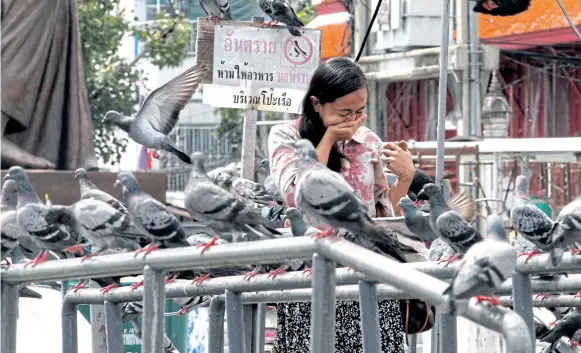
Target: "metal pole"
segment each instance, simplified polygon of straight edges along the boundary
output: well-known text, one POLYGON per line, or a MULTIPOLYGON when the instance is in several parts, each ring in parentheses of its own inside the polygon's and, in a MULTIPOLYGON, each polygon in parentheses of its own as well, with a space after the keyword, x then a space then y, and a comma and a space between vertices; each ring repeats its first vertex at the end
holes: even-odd
POLYGON ((322 353, 334 353, 335 349, 335 289, 336 285, 335 270, 336 265, 333 261, 329 261, 319 254, 313 254, 312 267, 312 285, 311 322, 311 352, 322 353))
POLYGON ((253 326, 254 321, 253 318, 255 310, 256 304, 248 304, 243 306, 244 331, 245 337, 246 347, 246 353, 252 353, 253 349, 253 340, 254 334, 253 336, 254 324, 253 326))
POLYGON ((481 96, 480 81, 481 63, 479 60, 480 56, 479 53, 480 51, 478 25, 478 14, 473 11, 468 11, 469 23, 468 22, 469 32, 469 52, 468 56, 469 62, 469 95, 470 103, 469 107, 470 121, 470 136, 481 136, 481 119, 480 115, 481 111, 481 96))
POLYGON ((440 313, 439 342, 439 353, 457 353, 457 316, 442 312, 440 313))
POLYGON ((63 301, 61 309, 62 327, 62 353, 78 353, 78 342, 77 319, 77 305, 70 301, 65 297, 63 301))
POLYGON ((0 325, 1 329, 1 340, 0 345, 2 353, 16 353, 17 337, 17 328, 18 308, 19 298, 18 287, 14 285, 10 285, 6 283, 2 282, 1 287, 1 303, 0 307, 1 313, 0 325))
POLYGON ((243 311, 243 307, 240 293, 236 293, 226 289, 225 294, 226 315, 227 319, 228 349, 230 353, 246 353, 246 349, 243 311))
POLYGON ((164 318, 165 306, 165 289, 164 272, 155 270, 149 266, 145 266, 143 273, 144 278, 143 301, 143 322, 146 323, 143 327, 142 348, 142 353, 154 353, 163 352, 164 342, 164 326, 165 322, 164 318))
POLYGON ((104 301, 104 309, 105 323, 106 335, 107 353, 123 353, 124 351, 123 337, 122 333, 123 329, 121 313, 119 306, 115 303, 104 301))
POLYGON ((529 330, 531 341, 533 345, 536 340, 535 334, 534 317, 532 303, 532 284, 530 275, 522 273, 514 270, 512 278, 512 294, 514 302, 513 308, 515 312, 521 316, 525 322, 529 330))
POLYGON ((408 353, 417 353, 417 335, 413 334, 415 335, 408 335, 408 353))
POLYGON ((439 62, 440 67, 439 70, 438 107, 437 147, 436 171, 435 180, 438 184, 442 180, 443 176, 444 168, 445 140, 445 130, 446 114, 447 92, 448 60, 450 13, 450 0, 443 0, 441 48, 439 62))
POLYGON ((381 352, 381 336, 379 318, 379 313, 377 293, 377 284, 373 282, 361 281, 359 283, 359 303, 361 319, 361 327, 363 347, 363 353, 372 353, 381 352))
POLYGON ((213 296, 210 302, 209 311, 209 328, 208 349, 208 353, 224 353, 224 327, 225 313, 224 296, 213 296))
POLYGON ((266 303, 261 303, 256 305, 255 315, 253 315, 253 325, 254 329, 253 334, 253 349, 252 353, 263 353, 265 344, 265 331, 266 309, 266 303))

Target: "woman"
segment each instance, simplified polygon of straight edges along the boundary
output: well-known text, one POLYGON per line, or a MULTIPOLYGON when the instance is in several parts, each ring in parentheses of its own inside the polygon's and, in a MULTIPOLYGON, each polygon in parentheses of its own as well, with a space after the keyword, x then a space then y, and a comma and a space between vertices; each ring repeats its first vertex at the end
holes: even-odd
MULTIPOLYGON (((400 198, 406 195, 415 171, 409 152, 403 150, 395 143, 383 143, 376 134, 363 125, 366 119, 364 112, 367 100, 366 78, 359 66, 347 58, 335 58, 324 63, 315 71, 304 99, 302 117, 288 124, 274 126, 270 132, 268 144, 272 177, 289 207, 294 205, 294 193, 297 174, 297 158, 291 143, 302 138, 310 140, 316 147, 319 160, 333 170, 341 174, 367 206, 371 217, 378 215, 392 216, 400 198), (390 189, 383 168, 382 161, 387 163, 391 171, 399 177, 390 189)), ((310 303, 277 304, 278 327, 274 353, 310 353, 310 303)), ((363 352, 358 302, 338 301, 336 307, 336 352, 341 353, 363 352)), ((381 301, 379 306, 383 353, 403 353, 401 312, 397 301, 381 301)), ((325 227, 309 219, 312 226, 325 227)))

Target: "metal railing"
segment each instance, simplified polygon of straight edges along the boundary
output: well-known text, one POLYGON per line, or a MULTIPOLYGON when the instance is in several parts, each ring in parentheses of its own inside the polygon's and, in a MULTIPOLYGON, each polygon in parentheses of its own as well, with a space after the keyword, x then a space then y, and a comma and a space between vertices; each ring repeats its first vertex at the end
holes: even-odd
MULTIPOLYGON (((117 288, 103 295, 98 289, 87 289, 65 295, 62 308, 63 328, 63 353, 77 353, 76 318, 76 306, 80 304, 105 304, 108 353, 122 352, 118 303, 144 300, 143 322, 150 323, 143 326, 143 353, 161 352, 164 337, 163 314, 165 298, 215 295, 210 308, 210 352, 218 353, 223 345, 223 312, 228 312, 228 334, 230 353, 245 353, 246 344, 255 345, 257 335, 246 337, 243 327, 249 324, 242 314, 242 304, 253 303, 300 301, 312 301, 312 334, 311 352, 334 352, 334 331, 327 328, 334 327, 335 300, 360 300, 364 352, 379 352, 377 299, 420 298, 437 306, 441 319, 438 325, 439 335, 446 338, 439 341, 439 353, 456 352, 454 317, 446 314, 449 298, 442 294, 448 285, 443 279, 451 278, 456 266, 444 267, 429 263, 401 264, 342 239, 326 238, 315 240, 309 237, 300 237, 244 243, 236 243, 217 246, 202 254, 195 248, 180 248, 155 251, 144 258, 134 258, 133 253, 100 256, 83 262, 79 259, 69 259, 44 263, 34 268, 15 265, 1 272, 2 296, 1 328, 3 353, 16 353, 17 286, 25 283, 80 278, 95 278, 144 272, 145 286, 132 292, 130 288, 117 288), (301 273, 288 273, 273 280, 264 275, 245 281, 242 276, 226 277, 211 279, 201 285, 193 285, 184 280, 164 285, 164 272, 170 270, 205 269, 244 264, 259 264, 276 263, 292 259, 309 259, 313 255, 313 272, 312 279, 301 273), (336 268, 335 261, 359 272, 336 268)), ((574 278, 566 278, 553 281, 530 281, 530 275, 547 272, 548 254, 541 254, 525 262, 519 259, 513 280, 503 284, 499 294, 511 294, 515 310, 471 302, 465 311, 456 313, 504 335, 507 352, 520 353, 532 353, 534 345, 532 326, 532 294, 538 292, 571 292, 581 290, 581 281, 574 278)), ((549 269, 553 272, 581 272, 581 257, 565 255, 559 269, 549 269)), ((534 303, 544 307, 548 303, 559 306, 579 303, 579 299, 572 296, 564 296, 534 303)), ((510 303, 510 298, 502 297, 503 302, 510 303)))

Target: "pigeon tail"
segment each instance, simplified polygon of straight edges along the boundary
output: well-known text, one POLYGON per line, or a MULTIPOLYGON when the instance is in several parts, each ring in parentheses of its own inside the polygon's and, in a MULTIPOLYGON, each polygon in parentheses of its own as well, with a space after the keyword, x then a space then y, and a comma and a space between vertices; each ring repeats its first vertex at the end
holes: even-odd
POLYGON ((171 152, 176 155, 179 159, 188 164, 192 164, 190 157, 185 153, 176 147, 173 146, 169 141, 165 141, 164 144, 164 150, 171 152))
POLYGON ((287 26, 288 29, 290 33, 294 36, 302 36, 300 29, 300 28, 292 26, 287 26))

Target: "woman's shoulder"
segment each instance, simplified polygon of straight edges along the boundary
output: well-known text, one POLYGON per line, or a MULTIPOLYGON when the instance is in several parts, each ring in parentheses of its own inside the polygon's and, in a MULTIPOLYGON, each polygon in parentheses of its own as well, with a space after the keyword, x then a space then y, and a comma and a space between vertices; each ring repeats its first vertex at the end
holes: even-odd
POLYGON ((283 124, 279 124, 272 126, 269 135, 270 138, 274 138, 286 140, 298 140, 300 137, 297 126, 296 121, 294 121, 287 123, 283 124))
POLYGON ((367 127, 366 126, 362 126, 356 131, 357 139, 364 143, 375 143, 379 142, 380 143, 382 142, 378 135, 371 130, 367 127))

